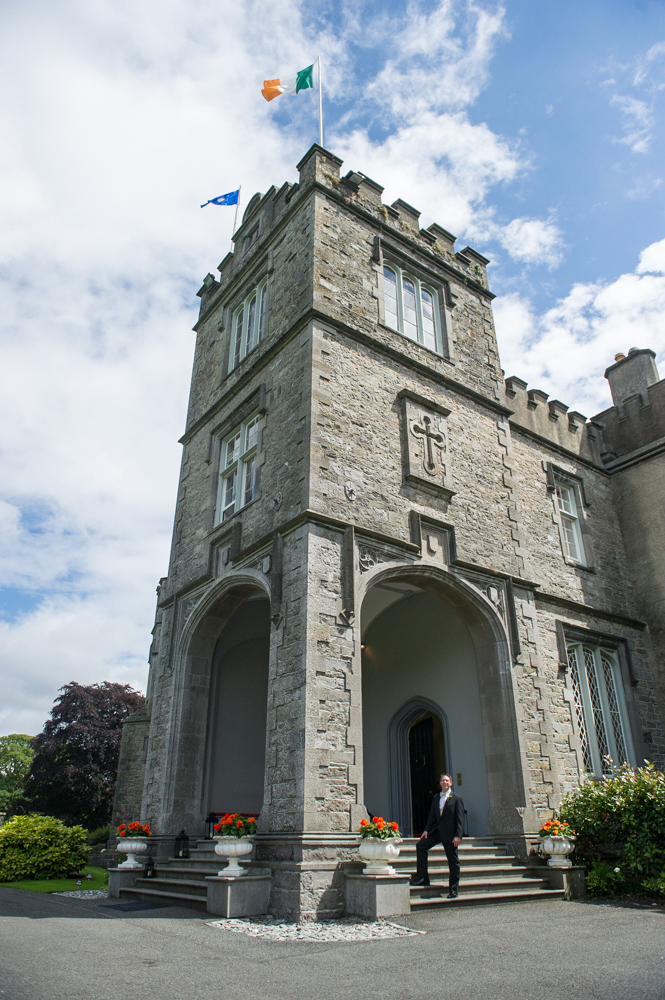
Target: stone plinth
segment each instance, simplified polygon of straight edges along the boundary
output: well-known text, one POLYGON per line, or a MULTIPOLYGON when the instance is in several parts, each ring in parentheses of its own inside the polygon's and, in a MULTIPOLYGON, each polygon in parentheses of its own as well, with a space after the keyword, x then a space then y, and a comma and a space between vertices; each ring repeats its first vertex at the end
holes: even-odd
POLYGON ((566 868, 556 868, 542 867, 543 877, 545 877, 545 871, 549 880, 550 888, 555 889, 564 889, 564 899, 569 900, 583 898, 586 894, 585 868, 582 866, 573 866, 566 868))
POLYGON ((112 898, 119 898, 120 893, 120 889, 134 887, 136 883, 137 878, 143 875, 143 867, 141 866, 135 869, 130 869, 108 868, 108 874, 109 878, 107 895, 112 898))
POLYGON ((356 915, 370 919, 409 914, 411 910, 410 899, 410 879, 409 875, 379 876, 370 876, 351 874, 346 874, 346 915, 356 915))
POLYGON ((270 894, 271 878, 267 875, 247 875, 239 877, 209 877, 205 879, 207 886, 207 913, 225 917, 241 917, 267 914, 270 894))

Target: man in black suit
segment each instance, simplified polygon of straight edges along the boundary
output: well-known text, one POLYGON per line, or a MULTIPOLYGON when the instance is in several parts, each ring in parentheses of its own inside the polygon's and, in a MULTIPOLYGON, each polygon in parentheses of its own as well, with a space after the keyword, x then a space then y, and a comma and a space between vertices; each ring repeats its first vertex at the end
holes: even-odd
POLYGON ((452 792, 453 781, 450 775, 442 774, 440 780, 440 793, 434 796, 426 826, 416 847, 417 857, 417 873, 411 884, 425 886, 430 884, 428 874, 428 851, 438 843, 442 844, 446 853, 449 869, 449 889, 448 898, 457 898, 460 876, 460 867, 458 848, 463 836, 464 816, 464 807, 462 798, 452 792))

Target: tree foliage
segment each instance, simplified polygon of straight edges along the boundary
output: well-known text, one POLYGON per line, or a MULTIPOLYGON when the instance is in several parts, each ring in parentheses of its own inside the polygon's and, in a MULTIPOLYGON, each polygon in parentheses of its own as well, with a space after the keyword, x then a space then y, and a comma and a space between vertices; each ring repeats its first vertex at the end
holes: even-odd
POLYGON ((72 872, 79 872, 87 863, 86 831, 80 826, 66 827, 60 820, 49 816, 27 815, 14 817, 0 828, 0 881, 9 882, 27 879, 46 879, 63 877, 72 872))
POLYGON ((577 831, 576 854, 578 860, 591 866, 597 882, 613 883, 619 881, 609 876, 619 876, 625 891, 648 891, 665 873, 665 775, 649 763, 635 771, 626 764, 614 775, 597 782, 588 780, 578 789, 564 798, 559 815, 577 831))
POLYGON ((145 697, 127 685, 105 682, 86 686, 71 682, 62 688, 41 734, 35 737, 33 743, 35 754, 25 788, 25 797, 31 809, 57 817, 69 825, 80 823, 90 829, 106 825, 111 817, 123 722, 132 713, 144 705, 145 697))
POLYGON ((0 811, 5 812, 11 811, 14 801, 21 797, 35 751, 33 747, 33 737, 23 734, 11 734, 7 736, 0 737, 0 811))

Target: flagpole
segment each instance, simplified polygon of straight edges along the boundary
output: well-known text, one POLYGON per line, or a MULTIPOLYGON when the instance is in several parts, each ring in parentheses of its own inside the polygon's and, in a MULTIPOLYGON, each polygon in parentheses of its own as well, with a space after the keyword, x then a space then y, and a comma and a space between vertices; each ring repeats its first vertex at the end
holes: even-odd
POLYGON ((317 58, 318 66, 318 113, 319 135, 319 145, 323 147, 323 130, 322 107, 322 85, 321 62, 320 54, 317 58))
POLYGON ((238 216, 240 200, 241 185, 239 185, 238 189, 238 196, 236 204, 236 207, 232 232, 231 245, 232 250, 234 245, 233 240, 233 234, 236 232, 238 216))

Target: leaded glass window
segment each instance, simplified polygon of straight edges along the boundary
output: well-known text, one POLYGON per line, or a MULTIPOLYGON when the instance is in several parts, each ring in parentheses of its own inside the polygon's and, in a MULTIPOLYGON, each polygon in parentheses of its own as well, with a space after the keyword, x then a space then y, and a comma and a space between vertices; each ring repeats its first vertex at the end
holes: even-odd
POLYGON ((619 665, 614 652, 585 644, 577 643, 568 646, 568 657, 576 728, 579 734, 585 770, 599 777, 610 773, 624 763, 633 763, 633 754, 626 719, 626 711, 619 665))
POLYGON ((395 265, 385 264, 383 270, 384 308, 386 325, 412 340, 437 353, 442 354, 442 341, 437 312, 437 293, 423 284, 415 276, 407 274, 395 265))
POLYGON ((232 330, 232 349, 230 353, 230 371, 234 368, 264 339, 266 314, 267 284, 265 280, 257 287, 253 288, 245 300, 236 310, 233 317, 232 330))
POLYGON ((259 431, 259 415, 253 415, 233 431, 221 444, 220 478, 217 509, 218 513, 217 522, 223 521, 256 498, 256 487, 257 457, 259 431))

